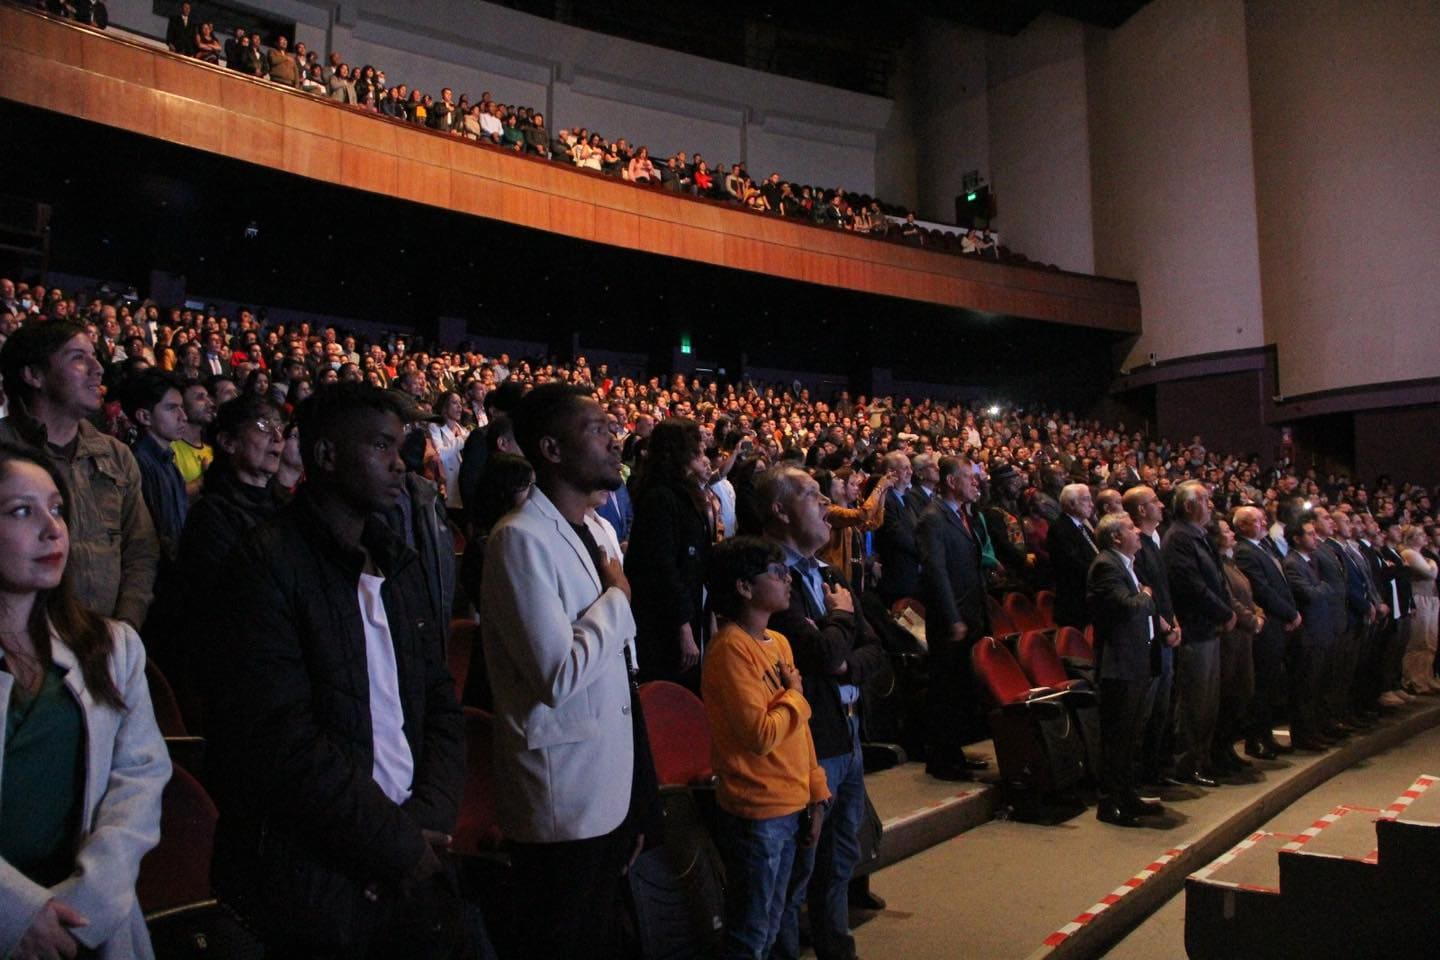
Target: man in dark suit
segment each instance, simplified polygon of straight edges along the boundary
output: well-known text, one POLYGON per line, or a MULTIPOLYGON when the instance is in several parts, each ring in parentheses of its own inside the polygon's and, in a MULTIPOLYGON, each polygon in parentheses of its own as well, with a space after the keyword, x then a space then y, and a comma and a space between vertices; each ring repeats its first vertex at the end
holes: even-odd
POLYGON ((884 470, 894 478, 892 488, 885 498, 885 508, 881 527, 875 532, 874 545, 882 570, 879 591, 887 606, 904 597, 918 596, 920 573, 920 561, 915 532, 916 517, 905 504, 904 495, 909 488, 913 470, 908 458, 903 452, 893 451, 884 457, 884 470))
POLYGON ((232 371, 230 360, 226 355, 224 347, 223 336, 217 331, 211 331, 205 338, 201 361, 201 371, 204 376, 229 376, 232 371))
MULTIPOLYGON (((848 927, 848 886, 860 856, 859 833, 866 800, 860 739, 863 706, 860 687, 891 670, 887 656, 837 572, 819 561, 815 552, 828 543, 830 530, 818 484, 803 469, 781 463, 756 478, 756 495, 766 536, 780 545, 791 573, 792 587, 789 609, 771 616, 770 627, 788 638, 802 675, 805 697, 811 708, 810 726, 818 762, 824 770, 833 801, 822 823, 822 836, 813 851, 799 850, 796 855, 814 855, 808 900, 812 936, 818 957, 854 957, 854 943, 848 927)), ((799 948, 797 943, 776 946, 796 956, 799 948)))
POLYGON ((1354 712, 1351 701, 1359 653, 1367 626, 1374 616, 1362 562, 1350 554, 1340 537, 1342 520, 1348 535, 1348 519, 1317 506, 1313 512, 1317 535, 1321 540, 1320 553, 1329 555, 1335 569, 1326 564, 1326 579, 1337 595, 1336 614, 1336 642, 1327 674, 1325 691, 1327 712, 1338 726, 1352 730, 1366 725, 1354 712), (1338 579, 1331 579, 1338 572, 1338 579))
POLYGON ((1139 533, 1139 548, 1133 559, 1134 571, 1142 584, 1151 589, 1156 609, 1156 624, 1159 641, 1154 647, 1157 663, 1152 703, 1140 752, 1141 774, 1144 782, 1160 782, 1170 779, 1173 772, 1173 740, 1171 731, 1174 647, 1180 644, 1183 635, 1176 621, 1161 549, 1161 538, 1157 530, 1164 514, 1162 503, 1153 488, 1141 485, 1129 488, 1122 499, 1122 505, 1139 533))
POLYGON ((1291 745, 1297 749, 1324 750, 1335 741, 1322 731, 1319 707, 1321 669, 1325 661, 1325 648, 1334 630, 1330 622, 1331 590, 1321 577, 1314 554, 1318 546, 1312 521, 1288 526, 1284 536, 1290 548, 1283 562, 1286 578, 1302 618, 1301 628, 1292 635, 1287 654, 1287 669, 1290 681, 1291 745))
POLYGON ((165 44, 170 51, 186 56, 194 56, 197 51, 196 34, 199 26, 192 15, 191 3, 182 1, 179 13, 170 17, 167 24, 165 44))
POLYGON ((978 484, 969 461, 947 456, 939 462, 937 492, 920 519, 917 530, 920 558, 921 597, 926 609, 926 634, 930 650, 931 678, 928 695, 927 773, 940 779, 955 780, 971 779, 973 769, 984 769, 985 762, 967 759, 963 751, 964 714, 973 701, 974 685, 970 667, 970 651, 976 641, 990 632, 984 582, 980 564, 981 542, 966 507, 978 500, 978 484))
POLYGON ((1180 780, 1203 786, 1217 785, 1208 774, 1217 722, 1220 666, 1218 633, 1234 628, 1235 618, 1219 559, 1204 530, 1212 515, 1210 490, 1203 482, 1191 480, 1177 486, 1174 496, 1175 520, 1163 540, 1162 551, 1176 619, 1183 629, 1183 639, 1175 654, 1176 771, 1180 780))
POLYGON ((1325 658, 1319 669, 1317 711, 1322 731, 1328 736, 1339 740, 1355 730, 1343 722, 1335 707, 1337 691, 1342 682, 1339 675, 1344 671, 1345 651, 1349 641, 1347 626, 1347 578, 1343 561, 1328 542, 1334 531, 1328 511, 1321 507, 1309 512, 1305 519, 1315 526, 1315 548, 1312 556, 1321 577, 1329 589, 1329 637, 1325 649, 1325 658))
POLYGON ((1121 513, 1103 517, 1095 535, 1100 549, 1087 574, 1087 603, 1095 628, 1102 748, 1100 783, 1102 797, 1096 813, 1099 820, 1122 826, 1137 826, 1139 816, 1163 811, 1158 802, 1142 800, 1138 793, 1138 755, 1154 700, 1161 641, 1154 590, 1140 581, 1133 564, 1142 544, 1141 534, 1128 514, 1121 513))
POLYGON ((934 454, 922 453, 914 456, 911 461, 913 474, 911 486, 905 493, 904 501, 918 520, 934 496, 939 482, 938 462, 934 454))
POLYGON ((1090 488, 1085 483, 1068 484, 1061 490, 1059 500, 1063 515, 1050 524, 1047 539, 1047 546, 1055 582, 1055 618, 1057 625, 1084 628, 1089 622, 1086 606, 1086 584, 1089 566, 1098 552, 1090 525, 1093 503, 1090 488))
POLYGON ((1268 760, 1291 749, 1275 741, 1273 735, 1273 705, 1282 698, 1285 680, 1285 656, 1287 637, 1299 629, 1302 621, 1279 558, 1270 552, 1264 511, 1254 506, 1241 506, 1232 514, 1232 526, 1237 536, 1233 555, 1237 566, 1250 582, 1254 599, 1266 615, 1265 625, 1253 640, 1252 649, 1255 677, 1255 693, 1247 723, 1245 751, 1250 756, 1268 760))
POLYGON ((1351 597, 1355 597, 1356 577, 1365 607, 1354 646, 1352 679, 1349 694, 1349 713, 1364 723, 1372 722, 1379 717, 1379 696, 1372 656, 1382 617, 1389 613, 1372 572, 1371 558, 1365 551, 1361 538, 1364 532, 1363 520, 1343 507, 1331 515, 1336 527, 1337 541, 1347 563, 1347 573, 1351 579, 1351 597))

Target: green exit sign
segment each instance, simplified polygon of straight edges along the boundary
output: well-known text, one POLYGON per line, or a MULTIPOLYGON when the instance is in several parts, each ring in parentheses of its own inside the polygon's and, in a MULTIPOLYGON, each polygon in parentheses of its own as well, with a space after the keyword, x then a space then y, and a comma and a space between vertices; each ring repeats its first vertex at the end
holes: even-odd
POLYGON ((682 355, 688 355, 692 354, 692 344, 690 336, 687 334, 682 336, 680 342, 680 351, 682 355))

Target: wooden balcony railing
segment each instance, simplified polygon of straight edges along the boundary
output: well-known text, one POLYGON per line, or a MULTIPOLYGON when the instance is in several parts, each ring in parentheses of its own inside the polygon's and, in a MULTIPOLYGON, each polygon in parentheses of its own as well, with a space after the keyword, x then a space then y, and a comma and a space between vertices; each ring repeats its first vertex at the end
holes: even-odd
POLYGON ((321 99, 116 36, 7 5, 0 5, 0 98, 315 179, 596 242, 803 281, 967 309, 1127 333, 1140 332, 1140 294, 1133 283, 971 259, 872 239, 635 185, 595 173, 479 145, 321 99))

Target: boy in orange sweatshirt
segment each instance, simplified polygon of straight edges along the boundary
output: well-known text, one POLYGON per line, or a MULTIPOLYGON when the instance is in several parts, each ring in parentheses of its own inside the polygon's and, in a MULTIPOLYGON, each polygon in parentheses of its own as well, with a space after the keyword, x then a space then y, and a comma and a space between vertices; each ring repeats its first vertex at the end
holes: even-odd
POLYGON ((772 613, 789 608, 790 576, 778 547, 759 537, 736 537, 712 549, 707 578, 712 606, 723 622, 707 651, 702 675, 703 694, 712 734, 712 765, 719 778, 717 798, 721 813, 720 845, 727 873, 727 927, 721 957, 751 959, 798 954, 798 912, 810 875, 825 802, 830 796, 824 773, 817 761, 809 726, 810 711, 787 639, 765 627, 772 613))

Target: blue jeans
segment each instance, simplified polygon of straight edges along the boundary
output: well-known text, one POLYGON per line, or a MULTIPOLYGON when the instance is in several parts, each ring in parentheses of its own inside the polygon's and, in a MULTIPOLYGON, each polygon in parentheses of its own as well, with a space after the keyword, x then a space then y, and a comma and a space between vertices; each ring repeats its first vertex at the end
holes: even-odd
POLYGON ((859 831, 865 809, 865 789, 863 777, 863 760, 858 733, 859 718, 850 718, 851 748, 849 753, 820 760, 832 797, 825 814, 820 841, 816 848, 808 898, 811 936, 818 960, 852 960, 855 954, 854 940, 848 925, 848 886, 860 858, 859 831))
POLYGON ((726 870, 726 931, 720 956, 726 960, 766 960, 767 956, 790 960, 798 956, 798 913, 800 899, 809 878, 814 855, 808 850, 797 856, 799 833, 803 826, 802 812, 768 819, 749 819, 721 812, 720 844, 726 870))

